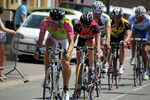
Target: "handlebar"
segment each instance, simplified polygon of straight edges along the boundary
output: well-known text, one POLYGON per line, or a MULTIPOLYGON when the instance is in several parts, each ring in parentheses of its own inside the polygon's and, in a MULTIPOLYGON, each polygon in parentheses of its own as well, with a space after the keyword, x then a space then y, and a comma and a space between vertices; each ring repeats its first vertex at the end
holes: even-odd
POLYGON ((142 38, 130 38, 130 40, 141 41, 145 41, 150 39, 142 38))

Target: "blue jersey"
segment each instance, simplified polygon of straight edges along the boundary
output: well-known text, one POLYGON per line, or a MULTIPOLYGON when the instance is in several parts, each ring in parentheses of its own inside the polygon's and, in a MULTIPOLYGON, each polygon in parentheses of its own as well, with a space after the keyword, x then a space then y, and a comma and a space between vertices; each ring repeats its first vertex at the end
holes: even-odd
POLYGON ((128 20, 130 25, 130 26, 137 30, 142 31, 147 31, 147 27, 148 29, 150 26, 150 16, 146 15, 144 15, 144 17, 142 21, 142 22, 139 23, 137 20, 135 15, 131 15, 133 16, 130 16, 128 20), (133 25, 134 26, 132 26, 132 25, 133 25))

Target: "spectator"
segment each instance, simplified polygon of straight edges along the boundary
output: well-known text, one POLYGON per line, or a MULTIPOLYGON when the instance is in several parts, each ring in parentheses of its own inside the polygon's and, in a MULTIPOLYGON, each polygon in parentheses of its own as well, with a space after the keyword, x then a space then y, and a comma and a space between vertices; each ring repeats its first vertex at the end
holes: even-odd
MULTIPOLYGON (((17 33, 13 30, 6 28, 5 27, 3 24, 2 20, 1 19, 2 14, 3 16, 3 11, 4 9, 1 5, 0 7, 0 67, 3 67, 4 65, 4 58, 5 48, 4 47, 6 39, 6 34, 5 36, 6 32, 8 33, 15 34, 17 33)), ((3 81, 3 79, 7 79, 7 77, 1 73, 2 70, 4 69, 0 69, 0 76, 0 80, 3 81)))
POLYGON ((17 30, 24 21, 26 19, 27 15, 27 9, 26 4, 27 6, 27 0, 22 0, 22 5, 20 5, 17 9, 15 14, 14 25, 14 29, 17 30))

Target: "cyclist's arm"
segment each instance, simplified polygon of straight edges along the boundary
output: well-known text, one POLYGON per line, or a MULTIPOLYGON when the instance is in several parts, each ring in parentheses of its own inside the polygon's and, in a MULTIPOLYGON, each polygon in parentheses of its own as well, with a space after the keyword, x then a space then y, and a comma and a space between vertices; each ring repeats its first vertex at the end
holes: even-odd
POLYGON ((64 25, 64 27, 67 33, 68 43, 69 41, 69 46, 67 52, 70 56, 71 55, 74 47, 74 33, 72 25, 67 22, 65 22, 64 25))
POLYGON ((109 44, 110 38, 110 32, 111 26, 110 25, 106 25, 105 27, 106 37, 106 44, 109 44))
POLYGON ((42 45, 45 35, 45 33, 41 32, 40 31, 39 36, 37 43, 37 47, 38 45, 41 49, 42 45))
POLYGON ((130 30, 126 30, 125 33, 125 37, 124 41, 129 42, 130 38, 130 30))
POLYGON ((47 29, 50 25, 50 21, 44 21, 41 23, 39 37, 37 42, 37 46, 42 47, 42 45, 45 35, 47 29))
POLYGON ((69 55, 71 55, 74 47, 74 34, 70 35, 68 35, 67 38, 68 38, 69 46, 67 51, 69 55))
POLYGON ((129 42, 130 38, 130 30, 131 28, 128 22, 125 22, 125 30, 126 28, 125 33, 125 37, 124 41, 129 42))
POLYGON ((96 35, 95 38, 96 46, 99 54, 100 48, 100 40, 101 42, 100 38, 101 40, 100 35, 96 35))

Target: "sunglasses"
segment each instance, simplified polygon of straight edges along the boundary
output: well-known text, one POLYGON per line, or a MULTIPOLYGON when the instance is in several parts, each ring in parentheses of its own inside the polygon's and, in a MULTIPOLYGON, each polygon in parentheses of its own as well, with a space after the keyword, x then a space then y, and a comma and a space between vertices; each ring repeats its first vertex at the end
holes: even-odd
POLYGON ((136 18, 141 19, 144 17, 142 16, 136 16, 136 18))
POLYGON ((55 24, 59 24, 61 22, 59 21, 51 21, 55 24))
POLYGON ((120 15, 119 17, 113 16, 114 19, 120 19, 121 17, 120 15))
POLYGON ((92 26, 90 25, 82 25, 82 27, 86 28, 90 28, 92 26))

